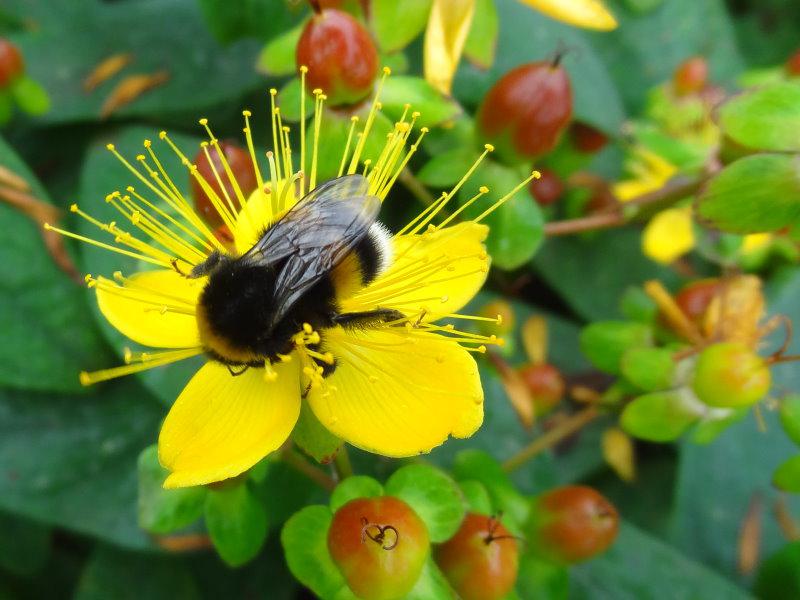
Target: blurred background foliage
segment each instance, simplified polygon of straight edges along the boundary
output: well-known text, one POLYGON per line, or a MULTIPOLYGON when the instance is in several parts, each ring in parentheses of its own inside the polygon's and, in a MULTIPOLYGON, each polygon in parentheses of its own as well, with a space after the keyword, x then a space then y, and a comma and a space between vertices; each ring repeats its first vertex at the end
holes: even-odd
MULTIPOLYGON (((153 465, 142 451, 154 442, 165 411, 195 367, 188 363, 82 390, 76 373, 118 364, 124 341, 99 318, 92 297, 53 261, 37 224, 7 202, 0 204, 0 387, 0 598, 135 598, 304 597, 302 588, 288 572, 278 537, 282 523, 296 510, 326 497, 312 482, 283 462, 270 462, 253 499, 266 517, 262 534, 253 544, 258 556, 239 569, 229 568, 210 548, 200 524, 175 535, 153 536, 140 527, 153 465)), ((23 179, 31 194, 61 213, 69 228, 81 230, 68 211, 70 203, 97 204, 127 179, 103 147, 109 140, 125 150, 167 128, 182 146, 199 142, 198 116, 211 119, 220 138, 240 138, 242 107, 266 116, 267 88, 276 87, 282 97, 295 98, 293 42, 309 12, 306 3, 275 0, 6 0, 0 7, 0 32, 22 50, 29 82, 15 92, 0 139, 0 165, 23 179), (123 70, 87 91, 86 76, 117 54, 123 70), (130 102, 109 102, 122 78, 133 76, 130 102)), ((797 47, 800 36, 800 4, 787 0, 608 0, 620 26, 612 31, 593 31, 562 24, 516 0, 480 1, 475 34, 456 73, 450 100, 413 76, 422 73, 423 37, 377 28, 383 61, 401 75, 385 101, 387 112, 412 101, 435 123, 456 124, 431 136, 413 170, 431 188, 449 187, 451 173, 428 160, 447 151, 450 165, 473 160, 477 138, 470 120, 491 85, 514 66, 551 57, 562 48, 574 96, 573 119, 601 131, 610 141, 599 153, 579 158, 563 144, 540 163, 562 173, 587 172, 611 185, 624 179, 634 142, 656 149, 663 140, 642 124, 658 115, 658 91, 686 58, 704 56, 713 84, 733 91, 744 75, 769 79, 797 47)), ((569 482, 588 482, 614 502, 624 519, 618 540, 606 554, 568 570, 571 598, 750 598, 759 563, 779 551, 762 572, 762 591, 798 574, 797 546, 785 546, 793 514, 800 519, 800 504, 772 486, 773 471, 796 451, 772 411, 762 410, 763 425, 751 414, 729 427, 712 444, 635 442, 636 479, 624 482, 604 458, 600 444, 613 419, 599 418, 556 450, 541 453, 514 472, 514 483, 528 495, 569 482)), ((642 224, 632 223, 612 230, 543 239, 543 222, 579 216, 569 205, 538 207, 525 191, 497 222, 490 247, 497 266, 485 291, 472 305, 476 311, 499 295, 510 300, 519 324, 534 314, 547 318, 549 359, 573 383, 599 376, 581 350, 581 328, 592 322, 631 317, 643 282, 656 278, 675 291, 686 280, 732 267, 740 242, 720 261, 720 239, 699 237, 694 252, 680 262, 657 263, 641 251, 642 224)), ((449 442, 431 454, 431 462, 449 468, 460 450, 481 448, 502 462, 554 424, 546 419, 525 428, 509 400, 502 371, 483 360, 481 367, 486 394, 486 422, 474 438, 449 442)), ((771 313, 800 318, 800 270, 792 253, 759 261, 771 313)), ((80 273, 112 272, 123 264, 97 251, 66 246, 80 273)), ((355 471, 384 479, 396 465, 376 456, 353 452, 355 471)), ((400 186, 384 220, 396 225, 417 208, 413 195, 400 186)), ((773 394, 800 389, 800 371, 787 365, 773 372, 773 394)), ((518 331, 502 360, 517 367, 528 361, 518 331)), ((426 2, 406 2, 410 29, 423 30, 426 2)), ((679 173, 692 174, 692 145, 668 147, 662 155, 689 154, 679 173)), ((568 192, 578 207, 594 188, 578 184, 568 192)), ((487 178, 502 181, 518 171, 498 164, 487 178)), ((200 516, 211 500, 181 499, 200 516)), ((257 135, 266 140, 265 119, 256 120, 257 135)), ((251 501, 214 495, 215 503, 251 501)), ((707 218, 720 218, 708 196, 707 218)), ((567 415, 579 409, 573 402, 559 411, 567 415)))

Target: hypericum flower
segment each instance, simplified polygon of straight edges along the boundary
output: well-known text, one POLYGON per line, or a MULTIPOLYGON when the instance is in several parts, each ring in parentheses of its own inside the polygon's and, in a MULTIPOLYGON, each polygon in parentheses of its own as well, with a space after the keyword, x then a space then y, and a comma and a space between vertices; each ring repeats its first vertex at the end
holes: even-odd
MULTIPOLYGON (((490 263, 483 242, 489 229, 480 222, 530 181, 530 177, 493 203, 487 203, 486 187, 445 218, 443 211, 492 148, 488 147, 459 183, 391 238, 394 257, 388 268, 371 283, 341 300, 341 313, 390 308, 404 317, 358 329, 335 326, 317 331, 306 323, 298 323, 289 352, 235 376, 227 366, 210 358, 183 389, 166 418, 159 437, 159 460, 170 472, 164 487, 199 485, 229 478, 244 472, 287 440, 299 416, 302 401, 307 403, 320 422, 335 435, 359 448, 396 458, 426 452, 452 436, 469 437, 483 422, 483 394, 476 364, 471 354, 500 341, 495 337, 459 331, 451 321, 478 318, 457 314, 484 283, 490 263), (476 202, 490 205, 475 219, 456 222, 465 209, 476 202), (335 363, 336 369, 328 375, 322 366, 335 363)), ((234 239, 229 248, 205 224, 166 172, 149 139, 134 164, 109 147, 141 185, 110 193, 106 200, 143 235, 134 236, 115 223, 101 223, 76 206, 71 209, 112 237, 110 244, 49 227, 61 233, 153 265, 156 269, 108 278, 87 276, 105 319, 133 341, 158 351, 126 354, 126 366, 80 375, 86 385, 167 364, 207 352, 210 341, 197 316, 199 299, 208 277, 190 278, 181 275, 201 263, 214 251, 239 257, 300 198, 317 186, 317 165, 320 152, 330 155, 331 148, 318 148, 325 96, 316 89, 310 148, 305 145, 306 123, 300 120, 300 167, 296 172, 288 127, 284 126, 271 89, 274 149, 266 153, 270 178, 262 178, 251 133, 248 111, 244 111, 246 142, 258 178, 258 189, 245 199, 205 118, 200 121, 211 139, 201 145, 223 157, 223 169, 214 176, 230 182, 235 194, 219 196, 164 131, 159 134, 209 196, 234 239)), ((425 128, 410 142, 418 114, 407 111, 396 124, 376 162, 360 161, 379 105, 381 82, 363 127, 356 116, 341 155, 339 175, 361 172, 368 178, 370 193, 383 201, 421 142, 425 128)))

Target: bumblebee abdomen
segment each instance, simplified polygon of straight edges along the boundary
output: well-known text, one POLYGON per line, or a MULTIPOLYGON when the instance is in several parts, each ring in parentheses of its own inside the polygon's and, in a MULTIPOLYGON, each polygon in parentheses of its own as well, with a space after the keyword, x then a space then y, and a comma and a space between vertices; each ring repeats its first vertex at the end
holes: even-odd
POLYGON ((376 277, 386 270, 391 262, 392 252, 390 233, 381 224, 376 222, 370 228, 367 234, 356 244, 348 255, 331 273, 331 278, 334 285, 336 296, 342 299, 350 296, 373 281, 376 277))

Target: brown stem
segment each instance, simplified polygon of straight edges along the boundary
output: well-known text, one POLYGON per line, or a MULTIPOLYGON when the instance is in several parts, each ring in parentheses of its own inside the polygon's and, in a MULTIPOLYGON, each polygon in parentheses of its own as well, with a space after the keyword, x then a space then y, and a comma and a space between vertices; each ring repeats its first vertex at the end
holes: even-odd
POLYGON ((186 534, 180 535, 154 536, 155 542, 162 548, 170 552, 176 553, 194 551, 213 547, 213 543, 207 534, 186 534))
POLYGON ((309 463, 304 457, 291 447, 286 447, 281 455, 282 460, 306 476, 327 491, 332 491, 336 486, 336 481, 325 472, 309 463))
POLYGON ((681 176, 672 179, 660 189, 640 196, 623 204, 620 212, 606 212, 568 220, 551 222, 545 225, 544 230, 547 236, 565 235, 599 229, 617 227, 633 221, 644 220, 654 213, 675 203, 682 199, 695 193, 705 181, 705 177, 698 177, 692 178, 681 176))
POLYGON ((334 459, 334 467, 338 480, 341 481, 353 475, 353 470, 348 451, 346 446, 344 443, 339 449, 334 459))
POLYGON ((315 14, 320 14, 322 10, 320 5, 319 0, 308 0, 310 5, 315 14))
POLYGON ((505 471, 509 472, 514 471, 530 459, 576 432, 596 418, 601 413, 596 406, 590 406, 572 415, 551 430, 541 435, 513 456, 504 462, 502 466, 505 471))

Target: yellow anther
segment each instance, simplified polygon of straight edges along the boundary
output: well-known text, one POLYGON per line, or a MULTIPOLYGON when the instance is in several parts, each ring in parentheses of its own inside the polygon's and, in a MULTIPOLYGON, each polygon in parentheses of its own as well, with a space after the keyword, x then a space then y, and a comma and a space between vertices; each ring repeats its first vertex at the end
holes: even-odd
POLYGON ((531 174, 535 179, 540 179, 541 177, 541 173, 537 170, 533 170, 531 174))
POLYGON ((163 140, 167 137, 167 135, 166 131, 163 131, 163 130, 158 133, 160 139, 163 140))
POLYGON ((485 194, 489 193, 489 189, 488 187, 484 185, 479 187, 479 191, 483 194, 485 194))
POLYGON ((308 71, 308 67, 305 65, 301 65, 299 69, 301 73, 306 74, 308 71))
POLYGON ((495 148, 492 144, 488 144, 488 143, 484 145, 485 150, 492 152, 496 149, 495 148))
POLYGON ((498 314, 496 317, 496 324, 498 325, 502 325, 503 321, 503 318, 501 314, 498 314))
POLYGON ((303 326, 303 330, 306 334, 310 334, 314 331, 313 330, 312 326, 308 323, 303 323, 302 328, 303 326))
POLYGON ((312 94, 316 96, 322 94, 322 90, 319 88, 315 88, 312 92, 312 94))
POLYGON ((388 66, 384 66, 383 69, 383 73, 388 76, 389 75, 391 74, 391 70, 388 66))
POLYGON ((276 88, 271 88, 270 87, 269 92, 271 96, 276 96, 278 92, 276 88))
POLYGON ((242 115, 246 117, 250 117, 252 114, 250 110, 246 109, 242 111, 242 115))
POLYGON ((75 203, 74 203, 70 205, 70 212, 77 213, 78 211, 78 205, 75 203))
POLYGON ((429 132, 429 128, 427 127, 422 127, 420 130, 421 133, 425 134, 429 132))
POLYGON ((198 120, 199 124, 204 126, 208 124, 208 119, 206 118, 202 118, 198 120))
POLYGON ((146 148, 150 148, 152 144, 151 140, 147 139, 145 139, 143 143, 144 147, 146 148))
POLYGON ((114 144, 108 143, 106 146, 106 148, 110 151, 114 151, 115 149, 115 148, 114 144))
POLYGON ((281 362, 285 363, 290 362, 292 358, 291 354, 282 354, 278 353, 277 356, 281 362))

